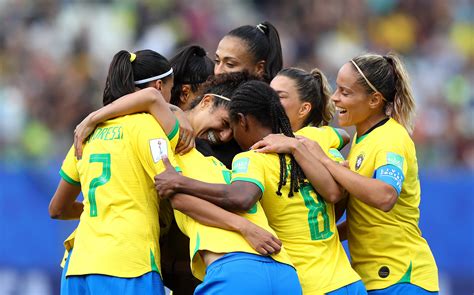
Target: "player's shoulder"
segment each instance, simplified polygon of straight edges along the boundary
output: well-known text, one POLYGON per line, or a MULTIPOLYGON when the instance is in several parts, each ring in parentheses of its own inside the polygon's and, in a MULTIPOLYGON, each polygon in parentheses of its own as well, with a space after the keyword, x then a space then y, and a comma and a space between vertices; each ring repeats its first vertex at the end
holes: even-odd
POLYGON ((395 120, 391 118, 383 127, 378 134, 383 137, 382 143, 393 145, 412 145, 413 141, 410 136, 407 130, 400 124, 395 120))

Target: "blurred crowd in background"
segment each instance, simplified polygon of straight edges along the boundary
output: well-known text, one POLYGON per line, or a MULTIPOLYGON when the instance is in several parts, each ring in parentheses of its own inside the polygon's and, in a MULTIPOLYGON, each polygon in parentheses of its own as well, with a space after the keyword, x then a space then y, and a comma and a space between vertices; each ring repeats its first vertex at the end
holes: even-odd
POLYGON ((358 0, 336 1, 312 0, 273 1, 269 0, 225 1, 202 0, 82 1, 67 0, 55 1, 0 0, 0 159, 15 162, 46 163, 53 158, 63 158, 72 140, 72 133, 77 123, 87 114, 101 105, 103 87, 109 64, 114 53, 121 49, 135 50, 148 48, 156 50, 170 59, 181 46, 193 43, 204 46, 212 59, 219 39, 233 28, 245 24, 256 24, 265 20, 272 22, 279 31, 282 43, 285 66, 298 66, 308 70, 316 66, 324 71, 333 85, 338 68, 353 56, 368 51, 384 54, 392 49, 402 55, 410 73, 417 103, 417 117, 414 138, 417 145, 419 163, 423 168, 466 167, 474 168, 474 92, 470 82, 474 81, 474 45, 473 2, 466 0, 358 0))

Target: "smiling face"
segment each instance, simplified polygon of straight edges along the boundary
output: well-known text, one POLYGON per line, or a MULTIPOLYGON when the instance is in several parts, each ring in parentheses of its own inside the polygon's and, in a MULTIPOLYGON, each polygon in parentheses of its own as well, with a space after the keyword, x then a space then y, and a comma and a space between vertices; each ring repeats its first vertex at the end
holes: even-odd
POLYGON ((206 95, 196 107, 192 111, 192 116, 190 120, 193 127, 195 136, 208 141, 212 144, 219 144, 227 142, 232 139, 232 131, 229 122, 229 113, 226 107, 223 106, 213 107, 213 99, 212 95, 206 95))
POLYGON ((225 36, 219 43, 216 52, 214 75, 225 73, 247 71, 251 74, 259 76, 263 75, 263 67, 256 64, 254 58, 248 50, 248 46, 244 40, 240 38, 231 36, 225 36))
POLYGON ((350 63, 347 63, 342 66, 338 73, 336 81, 337 87, 335 92, 331 98, 335 104, 337 113, 338 122, 340 126, 348 126, 355 125, 356 127, 364 125, 369 117, 371 116, 372 112, 370 104, 370 94, 367 93, 363 86, 357 83, 358 74, 350 63))
POLYGON ((300 96, 296 87, 294 80, 290 78, 283 75, 278 75, 271 81, 270 85, 277 93, 279 95, 280 101, 290 121, 291 126, 293 131, 299 130, 303 127, 306 118, 311 108, 311 104, 307 102, 303 102, 300 98, 300 96))

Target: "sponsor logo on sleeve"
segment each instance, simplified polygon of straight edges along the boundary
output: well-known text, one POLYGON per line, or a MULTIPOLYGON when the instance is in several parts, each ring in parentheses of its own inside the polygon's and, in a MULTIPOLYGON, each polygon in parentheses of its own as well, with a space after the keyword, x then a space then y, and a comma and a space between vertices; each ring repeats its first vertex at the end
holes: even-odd
POLYGON ((164 157, 168 157, 168 148, 166 139, 162 138, 158 138, 156 139, 152 139, 149 141, 150 147, 151 152, 154 163, 156 163, 162 159, 164 157))
POLYGON ((248 170, 249 162, 249 158, 242 158, 233 162, 232 169, 232 173, 246 173, 248 170))
POLYGON ((391 152, 387 152, 386 157, 387 164, 391 164, 399 168, 403 171, 403 166, 404 158, 401 156, 395 153, 391 152))

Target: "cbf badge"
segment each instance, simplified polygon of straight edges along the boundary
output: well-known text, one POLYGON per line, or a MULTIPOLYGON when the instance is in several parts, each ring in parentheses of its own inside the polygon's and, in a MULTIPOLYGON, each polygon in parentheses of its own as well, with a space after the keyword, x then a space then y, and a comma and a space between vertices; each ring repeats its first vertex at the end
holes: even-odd
POLYGON ((361 154, 357 157, 355 165, 355 170, 358 170, 362 164, 362 163, 364 159, 364 154, 361 154))
POLYGON ((167 143, 166 139, 162 138, 157 138, 159 139, 151 139, 149 142, 153 160, 155 164, 156 163, 162 159, 165 155, 167 158, 168 153, 167 148, 167 143))

